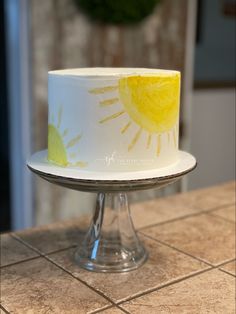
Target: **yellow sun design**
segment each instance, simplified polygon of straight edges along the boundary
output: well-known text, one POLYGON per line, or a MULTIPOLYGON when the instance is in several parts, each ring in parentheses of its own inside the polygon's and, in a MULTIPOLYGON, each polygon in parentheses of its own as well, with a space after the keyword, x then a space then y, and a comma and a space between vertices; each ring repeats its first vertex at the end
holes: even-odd
POLYGON ((54 116, 49 117, 48 132, 48 160, 52 162, 61 166, 76 166, 83 167, 88 166, 86 162, 75 160, 75 162, 69 162, 68 157, 72 159, 77 159, 77 154, 74 152, 70 152, 70 150, 77 145, 80 140, 82 135, 80 134, 73 138, 68 140, 67 143, 64 143, 64 139, 68 134, 70 130, 66 129, 62 132, 61 131, 62 108, 60 108, 58 112, 58 120, 56 126, 54 123, 54 116))
POLYGON ((132 150, 138 141, 142 133, 146 130, 147 136, 146 149, 150 148, 153 137, 155 135, 157 143, 156 154, 159 155, 161 150, 162 135, 167 136, 167 144, 177 146, 178 119, 179 111, 180 81, 180 73, 177 72, 171 76, 162 73, 158 76, 130 76, 119 79, 118 85, 111 86, 107 86, 90 90, 89 92, 95 95, 103 94, 111 92, 117 92, 117 96, 99 102, 101 107, 111 106, 112 105, 122 103, 123 107, 118 111, 110 115, 105 117, 99 121, 102 124, 117 118, 127 113, 129 117, 129 121, 121 129, 121 134, 125 134, 134 122, 139 127, 128 146, 128 151, 132 150))

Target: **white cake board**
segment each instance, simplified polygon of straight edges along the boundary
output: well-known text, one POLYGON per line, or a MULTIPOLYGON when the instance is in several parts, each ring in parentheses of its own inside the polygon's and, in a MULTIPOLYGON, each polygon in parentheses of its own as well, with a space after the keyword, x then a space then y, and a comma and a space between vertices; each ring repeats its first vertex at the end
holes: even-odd
POLYGON ((123 187, 129 190, 148 188, 154 187, 154 186, 162 181, 168 183, 169 181, 176 180, 194 169, 197 163, 195 158, 190 154, 183 151, 179 151, 179 157, 177 162, 170 166, 157 169, 124 172, 94 171, 70 167, 61 167, 53 164, 47 160, 47 149, 34 154, 27 162, 28 167, 34 172, 50 182, 74 189, 88 191, 92 190, 97 191, 99 186, 104 189, 113 190, 108 187, 117 185, 116 190, 117 190, 123 187))

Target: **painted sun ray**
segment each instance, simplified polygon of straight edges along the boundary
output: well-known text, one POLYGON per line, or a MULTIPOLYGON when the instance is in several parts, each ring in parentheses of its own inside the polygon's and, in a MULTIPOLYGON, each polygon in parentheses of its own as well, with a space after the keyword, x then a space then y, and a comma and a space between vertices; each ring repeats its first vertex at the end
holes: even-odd
POLYGON ((125 113, 125 110, 121 110, 123 111, 120 111, 104 118, 99 121, 99 123, 103 123, 116 118, 120 116, 125 113))
POLYGON ((136 133, 128 147, 128 151, 130 151, 132 148, 133 150, 133 148, 139 139, 141 135, 143 129, 142 128, 141 126, 138 131, 136 133))
POLYGON ((107 86, 99 88, 96 88, 89 90, 89 93, 94 94, 103 94, 107 92, 117 91, 116 90, 118 89, 118 85, 114 85, 116 86, 107 86))
POLYGON ((67 129, 65 129, 62 134, 62 137, 65 137, 68 133, 69 130, 67 129))
POLYGON ((168 144, 170 144, 170 132, 167 133, 168 144))
POLYGON ((63 110, 61 106, 58 112, 58 121, 57 128, 59 129, 61 125, 62 111, 63 110))
POLYGON ((173 138, 174 146, 177 147, 176 134, 175 130, 174 128, 172 132, 173 138))
POLYGON ((80 141, 82 135, 81 134, 72 139, 67 143, 66 148, 68 148, 72 147, 80 141))
POLYGON ((147 140, 147 143, 146 148, 149 149, 151 144, 152 138, 152 134, 149 133, 147 140))
MULTIPOLYGON (((49 122, 48 127, 48 160, 60 166, 65 167, 74 165, 80 167, 85 167, 89 164, 84 161, 78 160, 79 154, 77 152, 78 148, 76 146, 82 136, 82 133, 73 138, 66 141, 68 142, 66 145, 64 137, 67 135, 69 136, 70 130, 69 128, 64 129, 64 131, 60 129, 63 118, 63 112, 62 107, 59 107, 57 113, 57 119, 56 123, 49 122), (71 147, 76 147, 76 151, 71 151, 71 147), (69 162, 68 158, 74 159, 74 162, 69 162)), ((52 121, 53 114, 49 116, 49 121, 52 121)))
MULTIPOLYGON (((153 154, 160 155, 164 145, 173 146, 177 146, 178 126, 178 103, 179 85, 180 75, 174 75, 174 77, 165 76, 161 77, 144 77, 137 75, 119 78, 117 85, 109 86, 104 86, 91 89, 89 93, 96 95, 103 94, 111 92, 112 96, 108 96, 104 99, 98 98, 97 102, 100 107, 106 107, 115 104, 122 104, 121 111, 109 115, 105 115, 100 119, 99 123, 104 123, 122 115, 129 118, 120 128, 120 133, 130 137, 130 132, 127 132, 134 123, 139 127, 134 135, 129 139, 128 152, 136 145, 142 132, 145 132, 145 148, 149 150, 154 142, 154 136, 155 134, 156 149, 153 154), (167 110, 162 110, 162 106, 158 105, 166 103, 167 110), (153 103, 158 104, 153 107, 153 103)), ((123 119, 122 117, 118 120, 122 123, 123 119)))
POLYGON ((59 131, 54 124, 49 124, 48 127, 48 159, 51 161, 53 161, 58 164, 62 166, 66 166, 68 164, 66 150, 64 146, 64 143, 59 131))
POLYGON ((69 154, 70 159, 71 158, 75 158, 76 157, 76 153, 73 152, 69 154))
POLYGON ((159 156, 161 151, 161 134, 158 134, 157 137, 157 156, 159 156))
POLYGON ((75 166, 75 167, 79 166, 81 168, 87 167, 88 163, 86 162, 80 161, 78 161, 74 163, 69 163, 70 166, 75 166))
POLYGON ((102 107, 109 106, 115 104, 117 104, 119 102, 119 98, 116 97, 116 98, 107 99, 99 102, 101 108, 102 107))
POLYGON ((132 123, 132 121, 130 121, 121 129, 121 133, 124 134, 128 129, 131 125, 132 123))

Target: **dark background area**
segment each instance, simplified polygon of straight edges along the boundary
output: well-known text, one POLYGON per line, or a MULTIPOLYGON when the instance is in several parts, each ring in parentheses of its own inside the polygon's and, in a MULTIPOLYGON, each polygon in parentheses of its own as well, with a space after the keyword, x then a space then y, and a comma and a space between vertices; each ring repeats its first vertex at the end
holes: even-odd
POLYGON ((214 88, 235 87, 236 71, 235 57, 236 53, 236 41, 235 37, 236 21, 236 0, 198 0, 198 4, 196 37, 195 58, 194 79, 196 88, 214 88))
POLYGON ((0 1, 0 90, 1 94, 0 101, 0 166, 0 176, 1 180, 0 187, 0 231, 10 230, 10 203, 9 172, 9 135, 8 114, 7 91, 7 82, 6 59, 6 48, 4 20, 4 1, 0 1))

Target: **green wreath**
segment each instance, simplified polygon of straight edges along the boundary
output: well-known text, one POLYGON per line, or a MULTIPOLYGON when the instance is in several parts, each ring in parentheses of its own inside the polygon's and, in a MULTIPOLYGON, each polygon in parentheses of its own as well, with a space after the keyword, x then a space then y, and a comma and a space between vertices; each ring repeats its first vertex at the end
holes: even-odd
POLYGON ((146 17, 152 13, 155 7, 160 0, 74 0, 77 6, 86 14, 93 20, 109 24, 132 24, 137 23, 141 21, 146 17))

